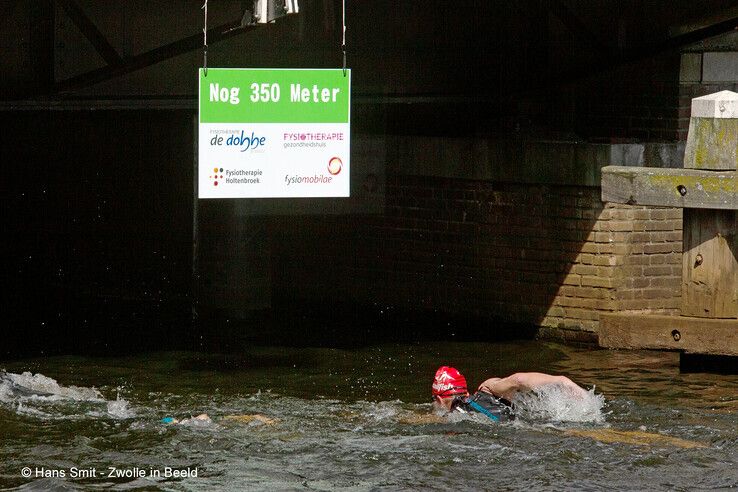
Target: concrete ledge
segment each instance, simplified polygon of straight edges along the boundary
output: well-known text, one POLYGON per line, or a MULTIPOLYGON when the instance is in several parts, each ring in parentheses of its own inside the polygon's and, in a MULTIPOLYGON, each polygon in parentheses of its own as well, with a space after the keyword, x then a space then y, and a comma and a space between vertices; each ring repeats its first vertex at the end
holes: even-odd
POLYGON ((738 209, 738 194, 737 185, 738 181, 736 171, 714 171, 687 169, 643 168, 620 166, 607 166, 602 169, 602 198, 604 202, 624 203, 632 205, 644 205, 689 208, 724 209, 738 209))
POLYGON ((738 319, 711 319, 680 316, 652 315, 637 313, 613 313, 600 316, 599 345, 603 348, 676 350, 688 353, 738 356, 738 319))

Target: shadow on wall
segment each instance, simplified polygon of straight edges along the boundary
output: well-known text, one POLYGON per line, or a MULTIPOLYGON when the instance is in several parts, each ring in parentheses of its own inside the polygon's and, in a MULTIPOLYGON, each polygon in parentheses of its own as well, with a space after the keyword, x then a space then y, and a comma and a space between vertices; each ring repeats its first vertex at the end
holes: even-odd
MULTIPOLYGON (((384 214, 351 216, 307 215, 236 218, 221 204, 207 203, 209 225, 201 230, 209 251, 225 250, 214 231, 230 229, 234 220, 260 240, 249 239, 250 251, 239 258, 238 271, 259 271, 268 263, 268 273, 231 278, 223 299, 201 299, 198 309, 204 321, 200 329, 219 343, 231 338, 288 343, 376 343, 389 340, 529 338, 538 335, 587 343, 594 342, 601 312, 632 310, 677 313, 681 274, 681 210, 605 204, 600 201, 600 187, 589 184, 566 185, 525 182, 524 175, 511 170, 510 179, 518 182, 424 176, 392 173, 387 176, 384 214), (257 315, 236 310, 226 299, 238 291, 247 298, 269 291, 270 308, 257 315)), ((401 169, 405 160, 401 158, 387 169, 401 169)), ((214 279, 204 269, 201 275, 211 283, 214 279)), ((549 175, 550 182, 561 181, 561 176, 549 175)), ((465 160, 487 158, 476 153, 465 160)), ((587 182, 598 182, 594 172, 587 182)), ((390 160, 399 154, 388 152, 390 160)))

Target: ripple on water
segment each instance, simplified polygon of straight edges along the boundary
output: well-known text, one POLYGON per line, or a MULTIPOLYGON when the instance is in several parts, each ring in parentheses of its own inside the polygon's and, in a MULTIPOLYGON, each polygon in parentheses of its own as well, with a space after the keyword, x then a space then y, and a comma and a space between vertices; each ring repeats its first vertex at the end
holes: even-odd
MULTIPOLYGON (((560 362, 561 371, 576 381, 597 382, 598 392, 590 391, 585 400, 575 401, 553 387, 515 400, 520 417, 512 423, 496 424, 470 415, 439 421, 427 420, 431 407, 420 390, 417 397, 405 397, 411 391, 394 393, 375 401, 340 399, 346 372, 320 381, 323 388, 337 387, 334 398, 312 397, 283 385, 257 380, 254 390, 244 391, 242 382, 261 377, 254 372, 170 372, 158 377, 148 358, 133 360, 131 372, 137 374, 146 366, 154 375, 124 381, 125 391, 117 391, 121 382, 98 384, 97 374, 106 374, 104 363, 99 363, 86 386, 66 386, 42 375, 16 372, 34 390, 48 394, 22 394, 9 384, 0 383, 0 434, 6 437, 0 448, 0 487, 17 487, 25 483, 17 478, 19 468, 29 463, 39 466, 137 466, 151 468, 198 466, 200 478, 158 483, 146 480, 79 482, 46 480, 33 485, 68 487, 108 486, 117 488, 154 487, 192 490, 233 488, 291 490, 301 488, 366 490, 376 488, 403 490, 491 489, 574 490, 725 488, 738 484, 738 434, 731 405, 736 398, 732 379, 674 375, 674 366, 659 366, 659 356, 635 358, 624 354, 595 353, 580 355, 577 351, 561 349, 569 358, 560 362), (186 417, 205 412, 213 418, 210 424, 174 426, 161 423, 162 416, 186 417), (259 413, 275 420, 274 424, 224 419, 230 415, 259 413), (712 384, 704 403, 685 398, 712 384), (668 387, 676 377, 686 383, 658 396, 659 387, 668 387), (645 365, 648 374, 639 376, 639 364, 645 365), (703 447, 689 447, 694 441, 703 447), (256 392, 257 387, 273 389, 256 392)), ((423 361, 418 355, 412 362, 424 372, 432 372, 440 355, 432 353, 423 361)), ((418 375, 392 370, 402 389, 418 384, 418 375)), ((383 352, 400 361, 404 352, 423 352, 407 346, 391 355, 391 347, 383 347, 383 352)), ((502 355, 511 360, 526 346, 518 344, 502 355)), ((480 359, 476 363, 480 380, 487 371, 487 362, 480 359)), ((301 385, 311 379, 308 371, 295 376, 301 385)), ((269 373, 270 381, 287 381, 287 370, 277 377, 269 373)), ((160 358, 176 369, 176 355, 160 358)), ((471 346, 456 347, 458 354, 472 353, 471 346)), ((363 371, 359 364, 347 368, 351 375, 363 371)), ((524 368, 552 372, 550 366, 524 368)), ((341 358, 341 364, 351 364, 349 356, 341 358)), ((496 352, 488 347, 485 357, 496 352)))

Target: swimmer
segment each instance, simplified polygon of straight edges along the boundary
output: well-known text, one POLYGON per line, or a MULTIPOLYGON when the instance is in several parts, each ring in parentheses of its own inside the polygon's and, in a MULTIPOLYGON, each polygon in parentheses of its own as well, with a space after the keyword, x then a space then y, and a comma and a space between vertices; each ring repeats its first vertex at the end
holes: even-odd
MULTIPOLYGON (((222 418, 222 420, 239 422, 240 423, 250 423, 256 421, 268 425, 273 425, 278 422, 276 419, 272 419, 259 414, 252 414, 248 415, 228 415, 222 418)), ((184 425, 192 423, 197 424, 207 424, 212 423, 212 420, 208 414, 203 413, 196 416, 179 420, 173 417, 165 417, 161 419, 161 423, 177 425, 177 424, 184 425)))
POLYGON ((181 419, 177 419, 173 417, 165 417, 160 420, 166 424, 171 424, 178 425, 176 424, 184 425, 190 423, 200 423, 198 422, 207 423, 212 423, 212 419, 205 413, 203 413, 196 416, 188 418, 181 419))
POLYGON ((509 420, 514 419, 514 407, 512 403, 514 397, 518 393, 535 390, 548 385, 558 385, 567 389, 573 396, 582 399, 588 392, 564 376, 555 376, 536 372, 524 373, 516 373, 504 378, 491 378, 484 381, 473 395, 469 394, 465 377, 454 367, 442 366, 437 370, 432 387, 434 409, 438 414, 459 413, 481 413, 494 421, 509 420))

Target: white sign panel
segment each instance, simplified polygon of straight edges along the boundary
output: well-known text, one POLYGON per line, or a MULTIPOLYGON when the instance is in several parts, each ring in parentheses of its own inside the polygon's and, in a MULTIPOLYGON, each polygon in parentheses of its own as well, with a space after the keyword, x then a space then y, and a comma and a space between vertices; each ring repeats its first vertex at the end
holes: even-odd
POLYGON ((338 197, 349 197, 350 186, 350 71, 336 70, 270 69, 208 69, 207 76, 200 70, 198 179, 200 198, 338 197))

